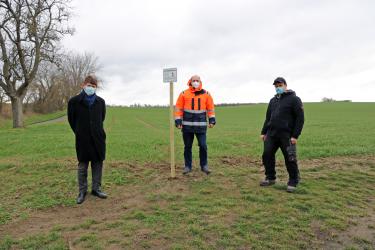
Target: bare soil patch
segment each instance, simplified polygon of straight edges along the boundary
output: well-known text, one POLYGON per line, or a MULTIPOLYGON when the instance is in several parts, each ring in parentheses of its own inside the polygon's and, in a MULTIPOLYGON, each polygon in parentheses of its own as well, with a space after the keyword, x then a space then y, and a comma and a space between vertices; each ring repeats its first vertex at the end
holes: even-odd
MULTIPOLYGON (((73 228, 90 220, 100 223, 102 228, 106 224, 117 221, 125 214, 135 209, 147 209, 156 204, 162 207, 169 205, 164 201, 150 201, 142 190, 140 184, 130 187, 116 186, 108 190, 110 197, 105 200, 101 200, 89 194, 86 201, 81 205, 70 207, 57 206, 53 208, 34 211, 29 218, 13 221, 5 225, 0 226, 0 239, 6 235, 19 239, 36 234, 47 233, 57 226, 63 228, 73 228)), ((319 243, 323 242, 321 246, 325 249, 341 249, 345 246, 352 246, 369 249, 373 249, 375 245, 375 211, 374 206, 370 206, 366 217, 352 219, 355 223, 345 231, 333 232, 320 231, 319 222, 313 222, 311 226, 319 243)), ((185 183, 206 178, 215 178, 215 176, 205 176, 197 168, 188 176, 182 176, 178 170, 176 179, 169 179, 169 163, 163 163, 156 164, 146 163, 141 165, 121 162, 106 162, 111 168, 125 168, 134 173, 136 178, 143 179, 143 171, 151 168, 158 170, 151 177, 144 179, 151 185, 161 183, 165 184, 160 189, 155 190, 154 194, 165 194, 169 189, 177 190, 180 195, 188 195, 190 191, 185 183)), ((315 168, 320 168, 330 170, 336 170, 354 168, 365 171, 375 167, 375 156, 344 156, 300 161, 301 169, 307 170, 315 168)), ((223 157, 215 164, 221 164, 231 167, 244 167, 249 166, 257 168, 261 166, 261 160, 244 157, 223 157)), ((68 245, 72 245, 77 236, 77 231, 65 230, 62 234, 68 245)), ((116 237, 121 238, 118 231, 107 228, 103 235, 109 239, 116 237)), ((138 234, 139 241, 148 237, 151 232, 143 231, 138 234)), ((110 249, 120 247, 115 244, 110 249)), ((69 166, 74 160, 65 163, 69 166)), ((75 199, 75 197, 67 197, 67 199, 75 199)), ((277 163, 283 165, 281 161, 277 163)))

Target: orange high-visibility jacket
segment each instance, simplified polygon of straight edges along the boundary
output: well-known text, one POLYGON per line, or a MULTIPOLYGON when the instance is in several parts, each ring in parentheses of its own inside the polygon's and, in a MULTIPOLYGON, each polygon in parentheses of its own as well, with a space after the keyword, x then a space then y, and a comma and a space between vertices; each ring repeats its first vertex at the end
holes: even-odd
POLYGON ((202 82, 198 88, 193 88, 191 85, 191 78, 188 82, 189 89, 186 90, 181 93, 178 98, 175 109, 175 120, 176 126, 181 125, 183 126, 183 132, 188 132, 201 133, 206 132, 207 128, 207 116, 209 119, 209 124, 216 124, 214 105, 213 99, 209 92, 203 89, 202 88, 202 82))

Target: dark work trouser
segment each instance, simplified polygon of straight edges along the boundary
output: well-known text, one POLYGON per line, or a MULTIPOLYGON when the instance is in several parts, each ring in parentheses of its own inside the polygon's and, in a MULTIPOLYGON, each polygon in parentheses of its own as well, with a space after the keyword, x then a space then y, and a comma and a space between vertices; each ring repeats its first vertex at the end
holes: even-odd
POLYGON ((295 156, 294 159, 290 159, 288 156, 287 148, 291 145, 289 137, 281 137, 267 136, 264 142, 264 151, 262 156, 263 164, 265 167, 265 174, 267 179, 272 180, 276 179, 275 160, 275 155, 279 147, 281 149, 284 157, 285 163, 289 176, 289 180, 293 182, 298 183, 299 179, 299 173, 298 164, 295 156))
MULTIPOLYGON (((92 178, 92 190, 99 190, 101 186, 102 173, 103 163, 102 161, 98 162, 91 162, 92 178)), ((82 192, 87 192, 88 185, 87 183, 87 179, 89 162, 79 162, 78 167, 78 175, 79 191, 82 192)))
POLYGON ((184 151, 185 167, 189 167, 191 170, 192 166, 192 147, 194 139, 194 135, 197 137, 199 148, 200 166, 202 167, 207 166, 207 150, 206 137, 206 133, 199 133, 183 132, 184 147, 184 151))

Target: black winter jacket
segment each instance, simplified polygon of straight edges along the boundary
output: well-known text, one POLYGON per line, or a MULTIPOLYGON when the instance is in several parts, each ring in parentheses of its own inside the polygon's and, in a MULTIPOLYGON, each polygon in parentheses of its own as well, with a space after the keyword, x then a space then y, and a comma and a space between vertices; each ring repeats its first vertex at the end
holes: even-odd
POLYGON ((84 162, 91 161, 96 162, 105 160, 106 146, 106 135, 103 127, 103 123, 105 119, 106 111, 105 101, 101 98, 97 96, 94 102, 90 107, 84 99, 85 94, 82 90, 80 94, 71 98, 68 103, 68 120, 71 128, 75 135, 76 148, 77 158, 79 162, 84 162))
POLYGON ((270 101, 267 109, 266 118, 262 129, 261 134, 266 135, 283 137, 284 136, 298 138, 302 131, 304 123, 304 112, 303 105, 300 98, 296 96, 295 91, 290 90, 280 95, 275 95, 270 101))

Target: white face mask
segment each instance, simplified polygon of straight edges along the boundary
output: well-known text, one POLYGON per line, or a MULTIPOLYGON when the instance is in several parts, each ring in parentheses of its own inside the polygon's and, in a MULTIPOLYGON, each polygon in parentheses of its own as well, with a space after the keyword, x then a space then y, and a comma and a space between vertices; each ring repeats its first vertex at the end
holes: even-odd
POLYGON ((192 81, 191 85, 192 83, 192 87, 197 88, 200 86, 200 82, 198 81, 199 82, 195 81, 192 81))

